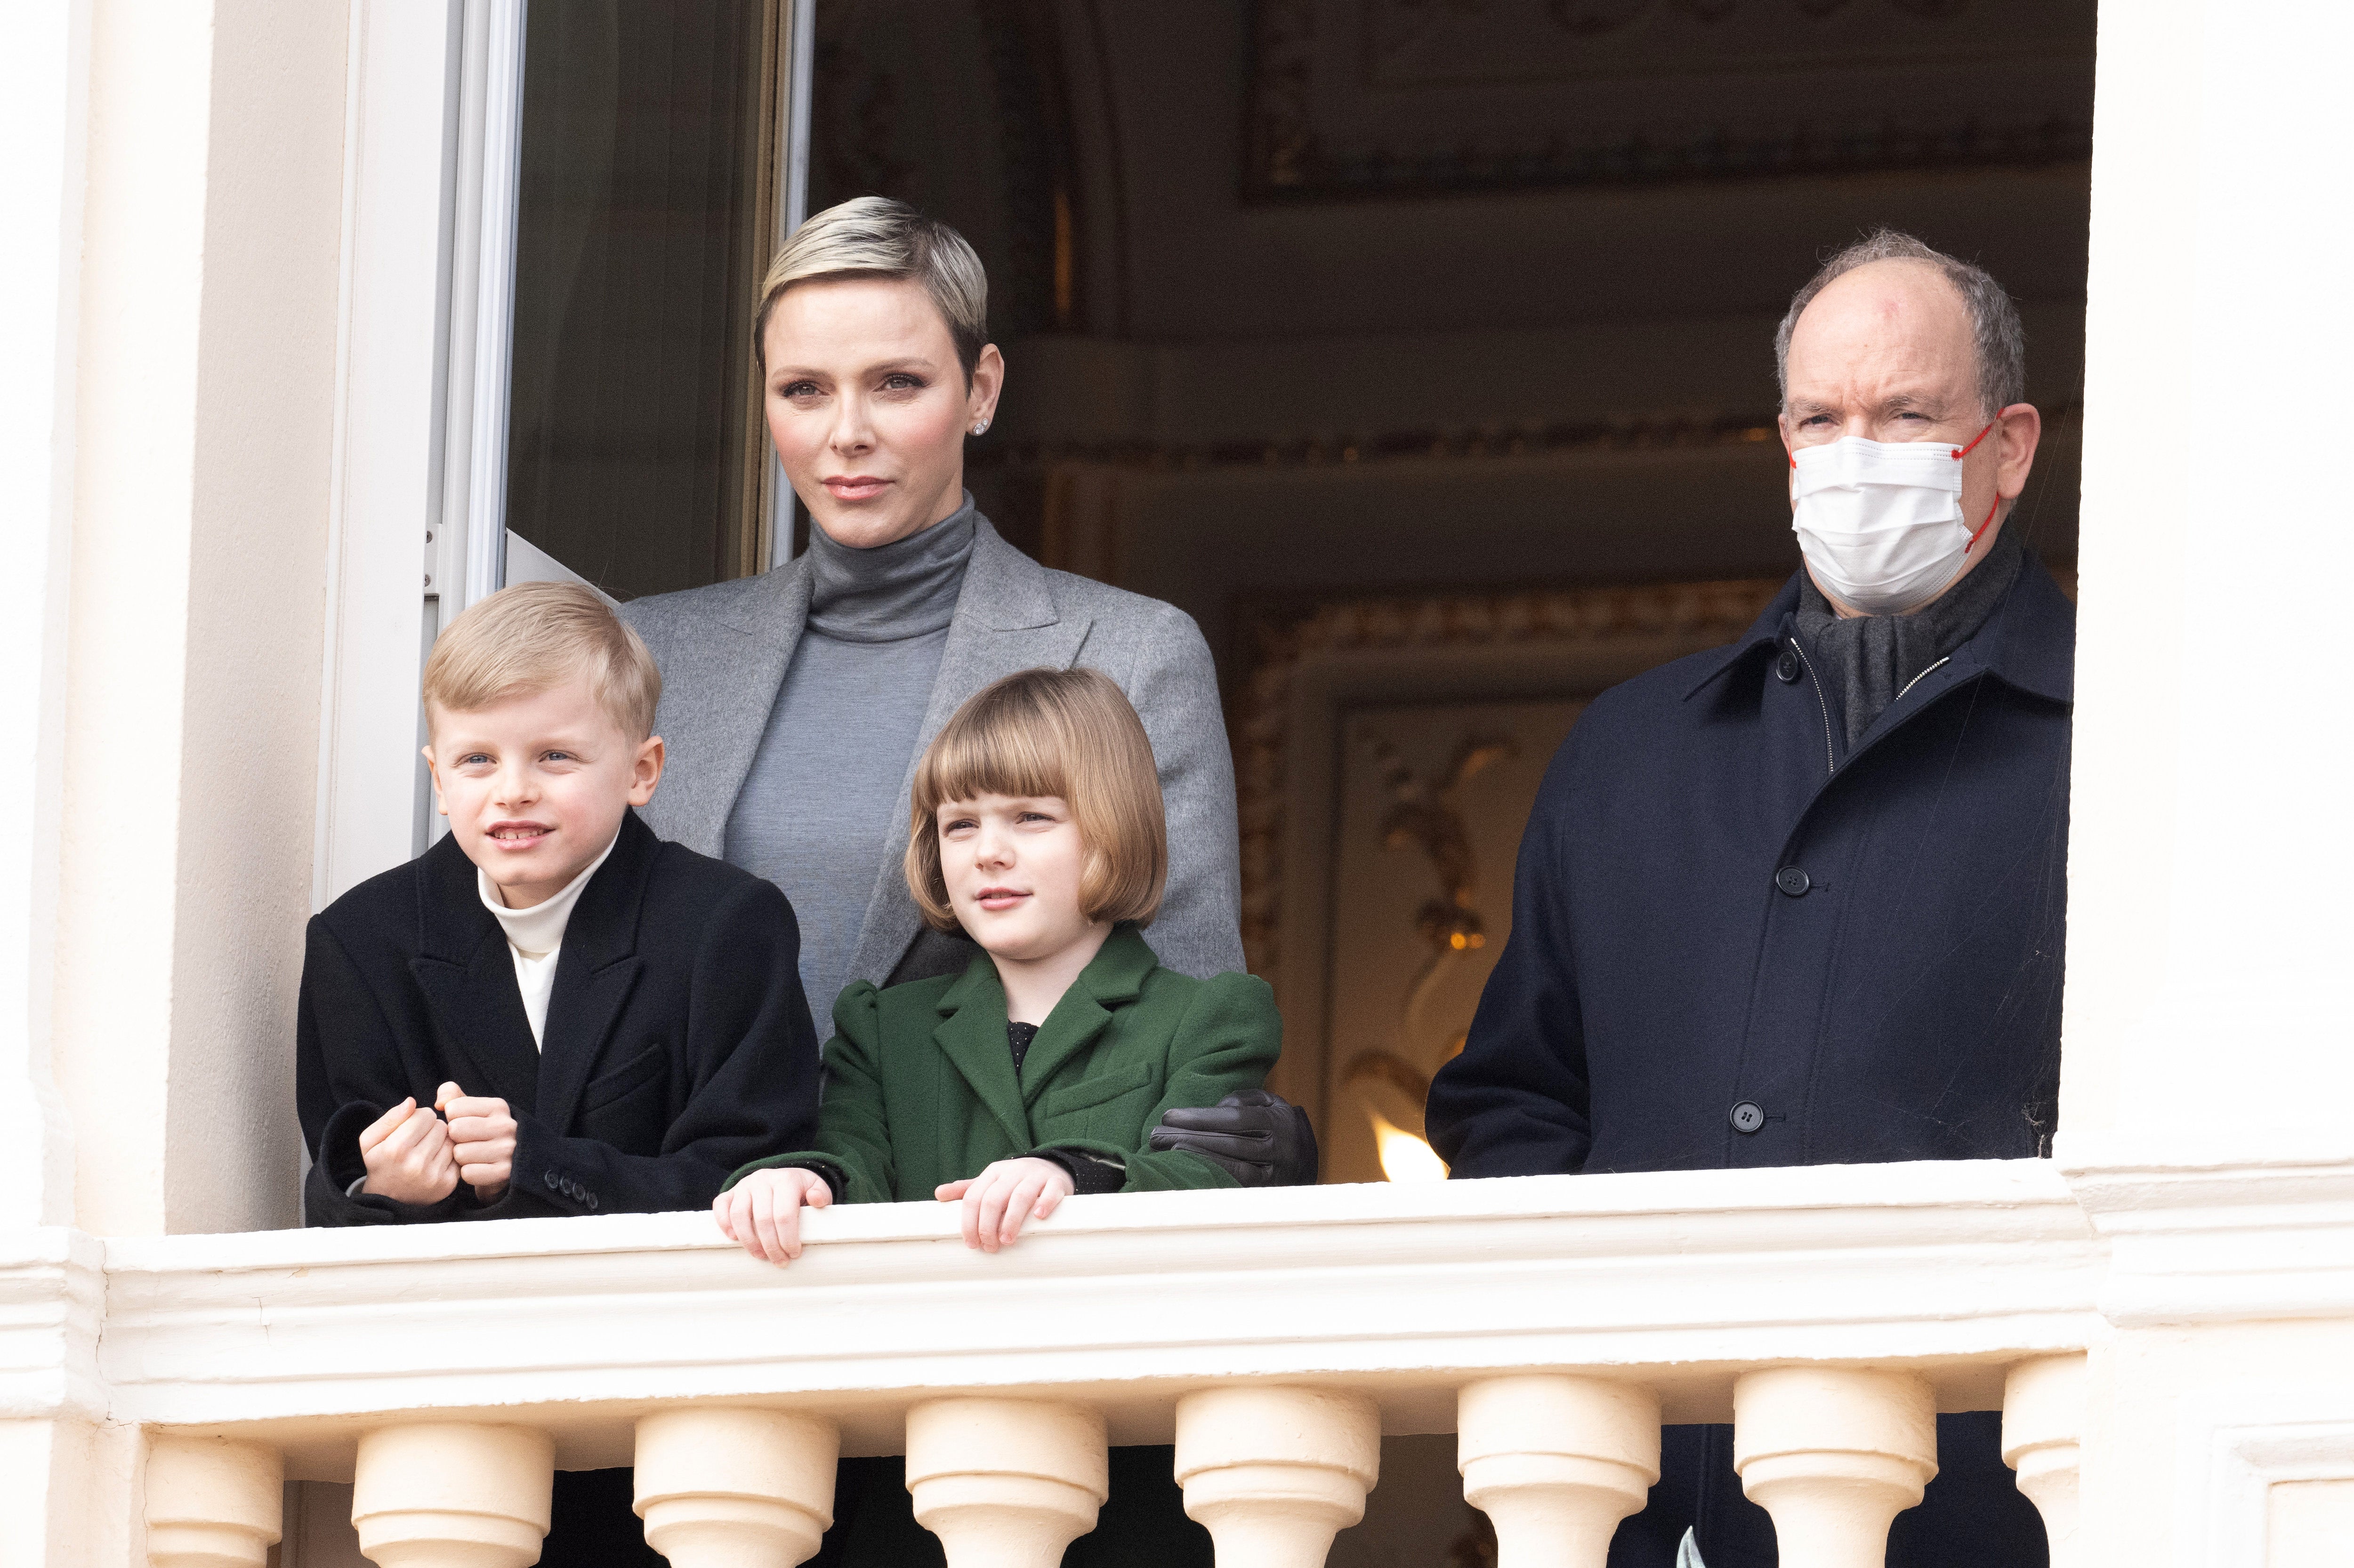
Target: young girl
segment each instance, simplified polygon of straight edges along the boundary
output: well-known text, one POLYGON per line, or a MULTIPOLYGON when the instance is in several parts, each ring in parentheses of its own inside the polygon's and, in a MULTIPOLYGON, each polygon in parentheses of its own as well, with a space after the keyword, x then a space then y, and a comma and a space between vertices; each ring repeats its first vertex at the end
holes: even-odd
MULTIPOLYGON (((1205 1106, 1261 1085, 1280 1047, 1280 1019, 1266 982, 1235 972, 1200 981, 1161 968, 1140 930, 1159 906, 1168 867, 1162 806, 1150 745, 1134 710, 1111 679, 1095 671, 1033 669, 977 693, 945 726, 917 765, 906 873, 915 901, 935 929, 967 932, 983 949, 961 974, 880 989, 855 981, 836 1001, 815 1147, 746 1165, 713 1204, 721 1229, 753 1254, 780 1266, 800 1255, 799 1210, 836 1202, 957 1201, 968 1245, 994 1253, 1073 1193, 1237 1185, 1225 1170, 1184 1150, 1150 1150, 1147 1137, 1168 1108, 1205 1106)), ((1112 1493, 1095 1533, 1075 1543, 1066 1563, 1210 1562, 1208 1535, 1185 1520, 1166 1448, 1115 1450, 1112 1493)), ((836 1491, 837 1527, 820 1562, 853 1564, 940 1562, 937 1542, 917 1527, 896 1473, 864 1475, 850 1461, 836 1491)))

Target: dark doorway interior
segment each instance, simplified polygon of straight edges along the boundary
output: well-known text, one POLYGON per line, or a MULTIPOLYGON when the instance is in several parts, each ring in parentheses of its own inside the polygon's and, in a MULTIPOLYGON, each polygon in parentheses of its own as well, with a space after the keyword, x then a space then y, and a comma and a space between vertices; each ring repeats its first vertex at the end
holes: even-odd
POLYGON ((1288 1023, 1278 1088, 1317 1110, 1331 1180, 1378 1180, 1419 1130, 1420 1086, 1455 1047, 1509 923, 1509 863, 1544 758, 1600 685, 1736 633, 1797 565, 1775 426, 1774 324, 1822 254, 1882 224, 1988 266, 2021 301, 2047 435, 2031 489, 2011 523, 2073 588, 2094 27, 2092 0, 820 0, 811 205, 877 191, 956 223, 983 255, 1010 376, 998 424, 974 449, 970 484, 995 524, 1049 564, 1174 602, 1199 620, 1221 665, 1241 789, 1246 950, 1277 989, 1288 1023))

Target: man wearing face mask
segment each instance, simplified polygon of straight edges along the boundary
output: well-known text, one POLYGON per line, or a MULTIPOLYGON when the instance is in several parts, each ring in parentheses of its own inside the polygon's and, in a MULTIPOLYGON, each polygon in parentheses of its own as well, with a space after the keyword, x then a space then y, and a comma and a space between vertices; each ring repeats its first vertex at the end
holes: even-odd
MULTIPOLYGON (((2013 303, 1988 274, 1888 230, 1834 256, 1796 296, 1776 338, 1799 570, 1742 639, 1649 672, 1597 697, 1552 764, 1522 843, 1511 931, 1461 1054, 1438 1074, 1428 1102, 1430 1139, 1458 1177, 2048 1156, 2056 1118, 2074 609, 2008 524, 2033 462, 2041 422, 2024 393, 2024 338, 2013 303)), ((1890 1568, 2044 1564, 2044 1531, 2000 1458, 1998 1414, 1941 1416, 1938 1476, 1890 1531, 1890 1568)), ((1669 1427, 1650 1506, 1619 1529, 1611 1564, 1764 1568, 1777 1562, 1771 1518, 1742 1495, 1728 1427, 1669 1427)))

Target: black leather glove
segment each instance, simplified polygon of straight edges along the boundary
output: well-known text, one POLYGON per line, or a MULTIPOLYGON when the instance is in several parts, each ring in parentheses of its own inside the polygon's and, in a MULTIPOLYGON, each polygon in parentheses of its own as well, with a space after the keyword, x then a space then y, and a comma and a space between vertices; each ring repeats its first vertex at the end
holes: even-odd
POLYGON ((1310 1185, 1317 1181, 1318 1155, 1313 1128, 1304 1110, 1262 1089, 1226 1095, 1214 1107, 1173 1109, 1164 1114, 1161 1125, 1150 1131, 1147 1144, 1153 1150, 1184 1150, 1219 1165, 1246 1187, 1310 1185))

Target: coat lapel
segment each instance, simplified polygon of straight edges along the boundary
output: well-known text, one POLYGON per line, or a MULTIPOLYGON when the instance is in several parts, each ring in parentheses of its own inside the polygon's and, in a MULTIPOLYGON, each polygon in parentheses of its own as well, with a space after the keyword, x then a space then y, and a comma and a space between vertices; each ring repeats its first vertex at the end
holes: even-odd
POLYGON ((909 806, 916 762, 957 710, 976 693, 996 680, 1031 667, 1069 668, 1077 659, 1092 624, 1087 617, 1063 617, 1053 596, 1048 571, 1004 542, 984 517, 976 517, 975 541, 918 739, 903 775, 894 814, 854 957, 852 975, 882 984, 921 929, 921 918, 905 885, 903 864, 907 841, 909 806))
POLYGON ((960 978, 944 991, 937 1005, 943 1017, 933 1032, 933 1040, 1002 1127, 1013 1148, 1025 1151, 1032 1146, 1028 1121, 1007 1038, 1005 997, 990 959, 983 954, 975 958, 960 978))
POLYGON ((456 1081, 468 1094, 493 1094, 522 1107, 536 1104, 540 1064, 503 930, 481 901, 475 869, 452 838, 445 838, 417 863, 421 880, 419 955, 409 964, 453 1064, 466 1063, 471 1068, 456 1081))
POLYGON ((722 853, 726 821, 757 753, 795 649, 806 624, 810 597, 810 567, 806 556, 769 573, 737 615, 696 620, 685 632, 704 644, 676 658, 682 667, 726 670, 726 678, 684 682, 667 691, 659 722, 673 756, 694 753, 695 765, 672 770, 647 812, 660 834, 715 858, 722 853))
POLYGON ((643 965, 635 951, 639 910, 660 844, 652 831, 625 812, 614 851, 586 886, 567 924, 546 1021, 535 1103, 539 1118, 560 1134, 569 1134, 582 1096, 643 965))
POLYGON ((1134 927, 1124 925, 1116 928, 1074 984, 1055 1007, 1025 1056, 1019 1075, 1024 1106, 1032 1105, 1064 1066, 1088 1051, 1112 1021, 1114 1011, 1136 1001, 1143 980, 1158 961, 1134 927))

